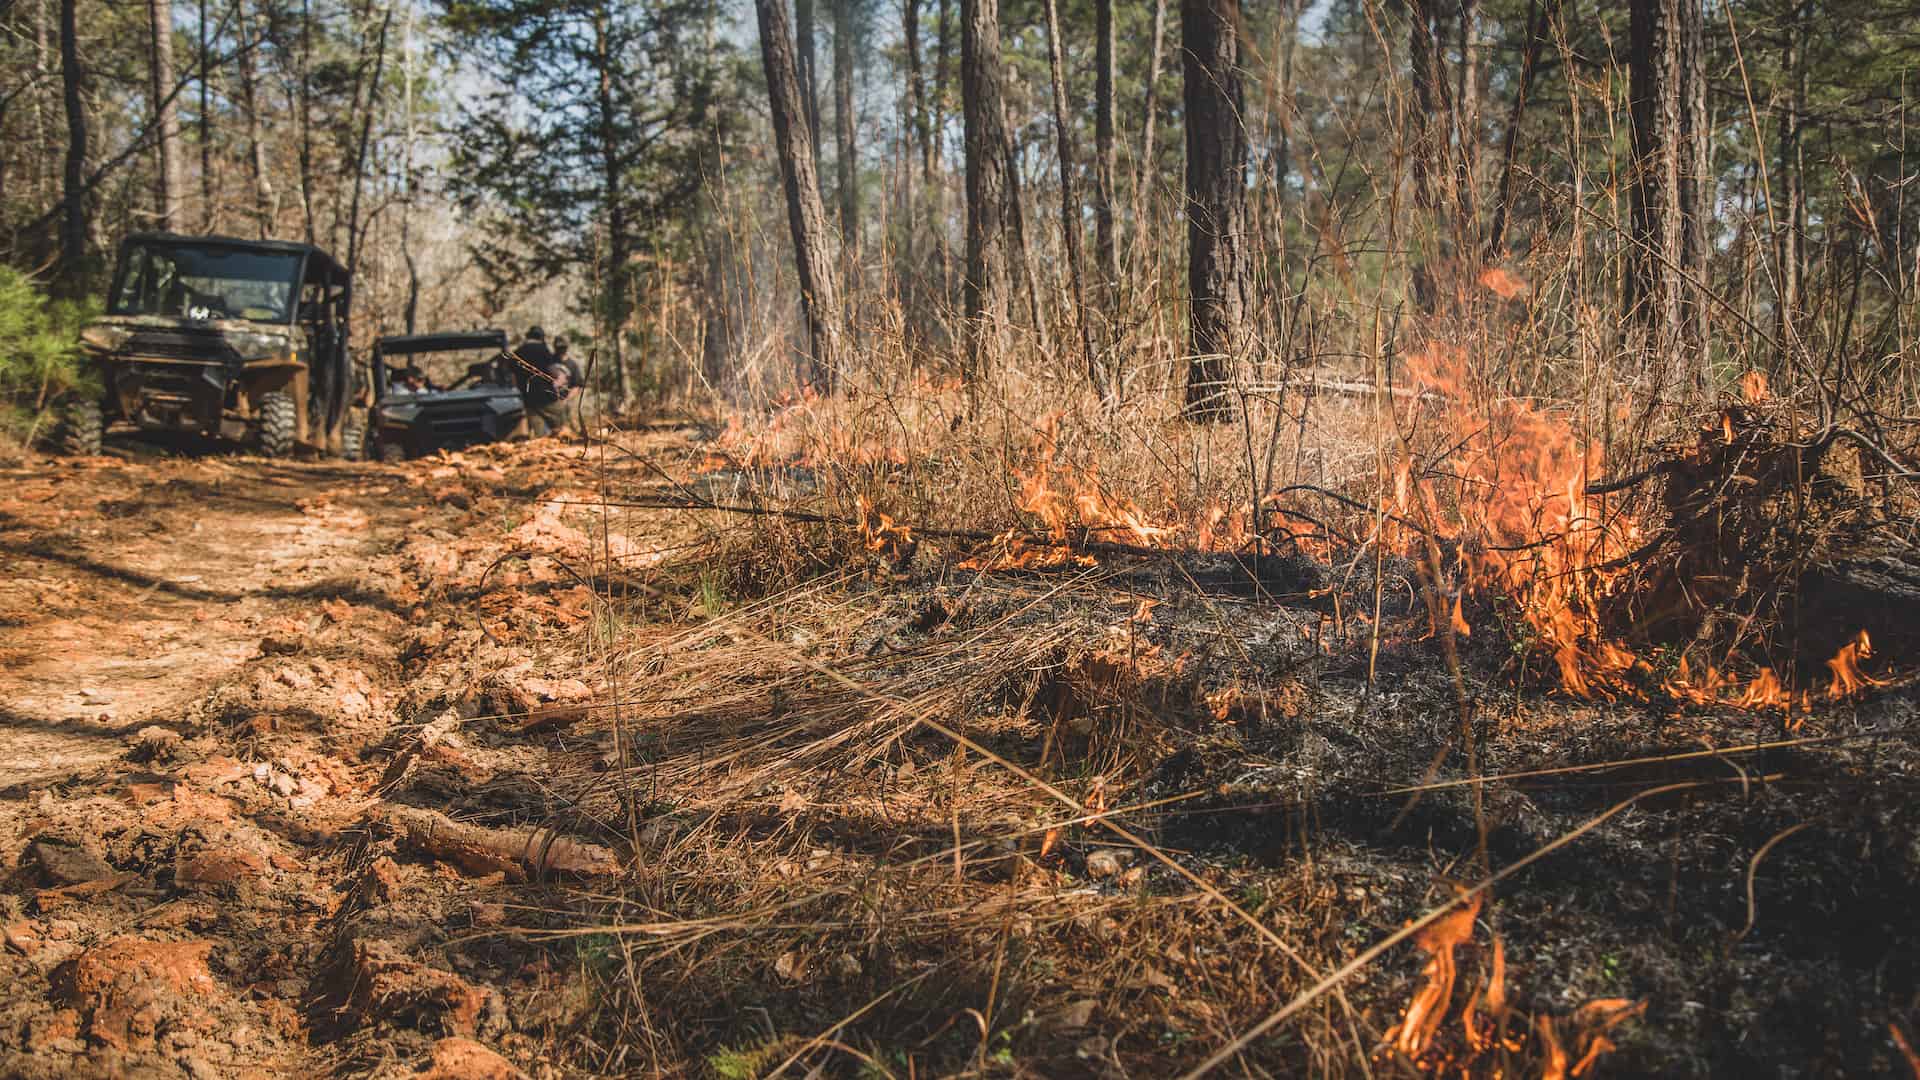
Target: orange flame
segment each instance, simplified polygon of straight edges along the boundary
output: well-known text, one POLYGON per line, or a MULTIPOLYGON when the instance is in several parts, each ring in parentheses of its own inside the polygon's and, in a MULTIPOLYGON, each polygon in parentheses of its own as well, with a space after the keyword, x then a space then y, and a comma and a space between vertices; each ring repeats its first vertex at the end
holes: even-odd
POLYGON ((1493 267, 1482 272, 1478 278, 1478 284, 1506 300, 1511 300, 1527 292, 1530 288, 1526 282, 1503 268, 1493 267))
POLYGON ((912 532, 909 526, 897 524, 891 516, 876 510, 868 496, 863 493, 857 497, 861 533, 866 549, 875 552, 898 553, 907 549, 912 543, 912 532))
POLYGON ((1916 1080, 1920 1080, 1920 1054, 1916 1052, 1911 1042, 1898 1022, 1890 1020, 1887 1025, 1890 1035, 1907 1066, 1916 1080))
POLYGON ((1433 511, 1429 527, 1465 552, 1467 588, 1510 598, 1558 669, 1563 688, 1580 697, 1609 697, 1625 689, 1625 673, 1642 666, 1637 656, 1607 639, 1596 614, 1622 573, 1613 565, 1638 545, 1639 526, 1584 494, 1588 481, 1604 472, 1601 453, 1578 440, 1569 419, 1522 399, 1474 401, 1469 357, 1461 350, 1435 343, 1406 360, 1423 395, 1414 407, 1437 400, 1445 430, 1470 433, 1448 458, 1447 468, 1457 476, 1450 501, 1427 489, 1428 481, 1412 479, 1410 464, 1403 463, 1392 479, 1396 506, 1451 507, 1449 515, 1433 511))
MULTIPOLYGON (((1399 514, 1427 513, 1425 525, 1463 551, 1465 591, 1503 596, 1513 603, 1538 640, 1540 652, 1553 660, 1563 690, 1585 699, 1640 695, 1632 679, 1653 674, 1650 664, 1606 632, 1599 615, 1624 581, 1626 558, 1643 540, 1636 521, 1584 492, 1589 481, 1604 472, 1600 450, 1582 443, 1569 417, 1520 399, 1475 401, 1469 356, 1461 350, 1435 343, 1405 361, 1423 394, 1414 401, 1415 410, 1438 406, 1444 430, 1471 434, 1452 449, 1445 465, 1456 478, 1445 500, 1404 460, 1391 475, 1391 501, 1399 514)), ((1662 688, 1683 702, 1810 712, 1814 694, 1788 686, 1775 671, 1762 669, 1743 685, 1711 668, 1696 675, 1685 664, 1662 688)), ((1834 676, 1825 696, 1836 701, 1884 683, 1865 674, 1859 664, 1872 654, 1864 633, 1827 663, 1834 676)), ((1749 371, 1740 384, 1748 401, 1761 401, 1769 393, 1763 373, 1749 371)), ((1731 412, 1720 414, 1720 435, 1730 443, 1738 437, 1731 412)), ((1471 631, 1456 600, 1450 619, 1454 633, 1471 631)), ((1411 549, 1416 538, 1402 532, 1398 540, 1411 549)))
MULTIPOLYGON (((1506 953, 1502 939, 1493 936, 1490 967, 1486 983, 1469 994, 1459 1014, 1459 1039, 1440 1039, 1458 978, 1455 949, 1470 942, 1482 899, 1477 894, 1415 935, 1415 944, 1429 956, 1423 971, 1425 980, 1409 1002, 1399 1023, 1386 1033, 1386 1047, 1402 1055, 1422 1072, 1463 1077, 1502 1074, 1500 1067, 1488 1068, 1487 1055, 1517 1052, 1526 1046, 1525 1027, 1508 1035, 1509 1014, 1506 953)), ((1643 1011, 1645 1002, 1608 998, 1588 1002, 1568 1017, 1558 1018, 1542 1013, 1533 1020, 1546 1080, 1566 1080, 1584 1075, 1603 1054, 1615 1049, 1608 1032, 1643 1011)))
POLYGON ((1430 956, 1423 972, 1426 981, 1409 1004, 1401 1021, 1388 1034, 1388 1041, 1408 1059, 1417 1059, 1429 1049, 1443 1019, 1452 994, 1457 974, 1454 955, 1455 947, 1470 941, 1483 896, 1476 892, 1467 902, 1422 929, 1414 938, 1415 944, 1430 956))
POLYGON ((1744 399, 1749 403, 1757 404, 1767 399, 1770 395, 1769 381, 1763 372, 1756 370, 1750 370, 1740 377, 1739 383, 1744 399))
POLYGON ((1826 662, 1833 677, 1826 696, 1831 700, 1843 700, 1867 688, 1887 685, 1886 681, 1873 678, 1860 669, 1860 661, 1872 657, 1872 648, 1868 633, 1863 629, 1853 641, 1843 645, 1835 657, 1826 662))
MULTIPOLYGON (((1059 462, 1058 426, 1062 413, 1048 415, 1030 450, 1030 466, 1014 470, 1019 483, 1018 509, 1037 518, 1051 539, 1064 546, 1080 535, 1156 548, 1191 547, 1201 550, 1236 550, 1245 546, 1250 537, 1247 512, 1214 503, 1197 515, 1183 515, 1172 509, 1153 514, 1111 489, 1095 466, 1076 467, 1059 462)), ((997 539, 998 554, 962 562, 962 568, 989 569, 1032 568, 1091 563, 1092 559, 1056 548, 1040 549, 1021 542, 1016 529, 997 539)))
POLYGON ((1584 1075, 1601 1055, 1617 1048, 1608 1035, 1614 1027, 1644 1012, 1646 1002, 1628 999, 1610 998, 1595 1000, 1581 1006, 1570 1019, 1573 1051, 1578 1053, 1578 1059, 1569 1067, 1567 1063, 1571 1055, 1560 1039, 1556 1024, 1546 1015, 1539 1016, 1537 1024, 1547 1051, 1548 1061, 1542 1080, 1563 1080, 1584 1075))

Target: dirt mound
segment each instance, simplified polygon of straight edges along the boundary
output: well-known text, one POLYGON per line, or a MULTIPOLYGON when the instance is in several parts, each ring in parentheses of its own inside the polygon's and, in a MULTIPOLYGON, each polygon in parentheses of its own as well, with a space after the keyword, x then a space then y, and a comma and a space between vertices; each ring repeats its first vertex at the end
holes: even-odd
POLYGON ((118 938, 88 950, 53 973, 54 993, 78 1013, 85 1037, 119 1050, 152 1050, 160 1038, 171 1030, 207 1032, 217 1020, 212 1009, 225 996, 207 966, 213 943, 203 940, 168 942, 118 938))

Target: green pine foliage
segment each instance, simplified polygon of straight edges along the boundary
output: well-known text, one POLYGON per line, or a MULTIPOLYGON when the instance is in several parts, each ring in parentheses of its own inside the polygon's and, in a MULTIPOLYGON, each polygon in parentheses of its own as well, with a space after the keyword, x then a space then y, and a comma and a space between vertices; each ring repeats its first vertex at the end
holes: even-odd
POLYGON ((81 325, 95 313, 87 303, 50 300, 30 275, 0 264, 0 407, 0 430, 17 439, 46 428, 44 414, 53 405, 74 394, 98 392, 92 374, 85 369, 77 335, 81 325))
POLYGON ((635 302, 637 265, 668 242, 673 225, 697 203, 717 149, 735 139, 745 108, 740 87, 741 55, 721 34, 722 6, 713 0, 441 0, 441 14, 459 55, 493 80, 488 90, 469 99, 456 117, 447 188, 475 223, 470 247, 495 299, 502 301, 555 278, 573 276, 591 283, 591 295, 578 313, 594 316, 597 337, 627 324, 635 302))

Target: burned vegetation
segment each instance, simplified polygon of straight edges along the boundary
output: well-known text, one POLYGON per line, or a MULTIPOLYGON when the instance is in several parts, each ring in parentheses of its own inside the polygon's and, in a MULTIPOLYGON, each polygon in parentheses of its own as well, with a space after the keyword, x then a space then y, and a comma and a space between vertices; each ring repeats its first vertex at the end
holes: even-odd
MULTIPOLYGON (((6 896, 13 985, 5 1049, 29 1074, 155 1066, 376 1075, 652 1074, 1173 1075, 1229 1064, 1271 1074, 1731 1075, 1794 1060, 1821 1074, 1881 1072, 1901 1065, 1916 986, 1910 906, 1920 882, 1907 628, 1898 617, 1911 517, 1902 450, 1802 418, 1754 385, 1617 472, 1580 448, 1573 412, 1471 395, 1434 351, 1405 394, 1322 400, 1311 436, 1332 454, 1360 416, 1406 435, 1345 448, 1373 466, 1361 482, 1294 484, 1242 509, 1166 486, 1098 445, 1103 419, 1061 413, 991 447, 941 419, 965 391, 921 381, 897 396, 914 440, 852 398, 800 398, 749 425, 665 425, 584 444, 502 444, 344 473, 295 464, 331 487, 247 528, 304 537, 291 580, 174 586, 157 617, 231 604, 235 649, 183 705, 125 717, 139 732, 52 788, 21 780, 6 896)), ((86 530, 127 537, 126 570, 75 602, 126 602, 221 549, 167 547, 165 508, 124 509, 157 469, 241 522, 275 504, 276 474, 216 460, 100 468, 92 508, 23 500, 13 512, 70 540, 26 549, 40 590, 111 562, 86 530)), ((1210 433, 1170 427, 1190 455, 1210 433)))
POLYGON ((1874 1076, 1920 1074, 1920 550, 1920 182, 1908 113, 1920 8, 1758 0, 1003 3, 998 0, 447 0, 443 3, 37 0, 0 8, 0 1075, 465 1078, 1874 1076))

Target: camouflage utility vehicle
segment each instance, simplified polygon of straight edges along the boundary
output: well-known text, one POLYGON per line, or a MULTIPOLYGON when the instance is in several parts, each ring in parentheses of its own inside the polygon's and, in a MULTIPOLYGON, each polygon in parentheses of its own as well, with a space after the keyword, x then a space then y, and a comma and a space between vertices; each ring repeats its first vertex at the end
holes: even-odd
POLYGON ((442 449, 454 449, 507 438, 523 432, 525 406, 514 377, 506 332, 493 330, 384 337, 376 342, 371 359, 374 399, 368 454, 385 461, 396 461, 442 449))
POLYGON ((106 391, 100 400, 80 401, 70 408, 64 438, 70 453, 98 453, 107 425, 123 421, 147 429, 197 433, 253 443, 270 456, 285 456, 301 445, 357 459, 364 445, 364 419, 355 407, 356 381, 348 350, 349 273, 324 251, 307 244, 165 234, 134 234, 123 241, 103 316, 84 328, 81 339, 106 391))

